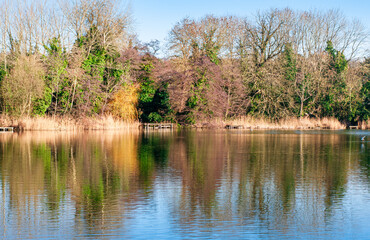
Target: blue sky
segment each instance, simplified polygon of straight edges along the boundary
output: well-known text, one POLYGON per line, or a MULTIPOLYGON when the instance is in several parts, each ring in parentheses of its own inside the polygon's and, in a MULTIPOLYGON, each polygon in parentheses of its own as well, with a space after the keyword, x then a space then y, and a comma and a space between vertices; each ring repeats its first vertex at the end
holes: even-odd
POLYGON ((195 0, 131 0, 130 3, 134 21, 134 29, 141 41, 146 42, 157 39, 163 43, 171 28, 184 17, 199 18, 208 14, 213 14, 219 16, 224 15, 247 16, 253 16, 259 10, 274 8, 283 8, 288 7, 295 10, 301 10, 318 9, 322 10, 335 8, 341 10, 347 17, 359 19, 370 30, 370 0, 287 0, 195 0))

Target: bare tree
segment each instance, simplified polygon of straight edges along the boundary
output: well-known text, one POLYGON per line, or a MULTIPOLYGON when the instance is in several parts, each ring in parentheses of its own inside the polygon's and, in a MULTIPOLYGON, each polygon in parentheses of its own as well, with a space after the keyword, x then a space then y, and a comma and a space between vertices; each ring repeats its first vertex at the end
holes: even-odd
POLYGON ((294 84, 294 93, 298 97, 299 101, 299 116, 302 117, 306 114, 313 114, 311 113, 304 113, 304 107, 309 104, 313 106, 313 104, 320 93, 323 89, 322 86, 326 85, 322 78, 324 69, 325 68, 321 68, 325 61, 318 61, 320 57, 320 59, 325 59, 325 56, 320 55, 314 56, 309 57, 311 58, 298 57, 297 66, 298 71, 296 77, 294 84), (308 99, 311 101, 307 104, 308 99))
POLYGON ((15 115, 30 115, 33 106, 32 104, 36 98, 41 98, 44 92, 45 83, 43 77, 45 73, 42 64, 37 55, 32 55, 30 56, 22 56, 17 59, 11 72, 10 75, 5 78, 1 87, 2 96, 5 100, 6 106, 9 112, 15 115))
POLYGON ((89 38, 87 45, 87 52, 90 52, 93 46, 97 44, 105 50, 112 50, 110 49, 118 50, 128 45, 131 19, 129 9, 122 10, 119 0, 95 0, 91 1, 85 0, 72 0, 74 1, 63 2, 59 2, 64 15, 69 23, 70 28, 74 33, 77 39, 81 40, 83 36, 89 38))
POLYGON ((169 36, 169 48, 171 56, 183 59, 188 59, 193 56, 199 55, 208 55, 206 56, 214 55, 214 57, 220 57, 227 51, 226 40, 236 33, 231 31, 235 29, 233 25, 234 17, 217 17, 209 15, 197 21, 192 19, 186 18, 175 25, 171 30, 169 36), (228 33, 232 35, 227 36, 228 33))
POLYGON ((148 52, 154 56, 156 56, 156 55, 160 49, 160 41, 158 40, 151 40, 151 41, 145 44, 145 46, 148 50, 148 52))
POLYGON ((1 28, 2 44, 5 49, 24 54, 31 54, 35 52, 43 52, 43 47, 51 38, 56 37, 63 39, 67 37, 65 29, 64 19, 55 6, 49 5, 47 0, 37 1, 18 0, 11 3, 7 1, 4 2, 2 8, 2 26, 1 28))
POLYGON ((1 49, 0 53, 3 55, 4 67, 6 70, 7 66, 7 57, 8 51, 7 53, 8 47, 8 43, 7 38, 10 28, 10 18, 9 13, 10 15, 10 11, 11 5, 10 7, 10 2, 6 1, 3 1, 1 6, 0 7, 0 16, 1 14, 0 23, 1 43, 1 49))
POLYGON ((273 9, 266 12, 259 12, 256 17, 255 22, 250 23, 245 19, 244 26, 244 31, 243 38, 246 40, 242 40, 251 48, 254 61, 256 65, 257 69, 261 67, 268 61, 279 55, 282 51, 285 43, 287 42, 288 36, 288 32, 284 26, 287 24, 286 18, 285 17, 286 11, 276 10, 278 9, 273 9))
POLYGON ((346 54, 348 59, 354 59, 361 51, 361 46, 365 41, 368 35, 363 24, 357 20, 350 21, 338 10, 329 10, 326 12, 315 10, 309 10, 311 11, 296 12, 292 26, 292 41, 295 45, 297 52, 305 56, 313 55, 322 51, 325 49, 327 41, 331 41, 338 50, 346 54))
POLYGON ((177 23, 171 30, 169 34, 169 46, 168 46, 170 53, 171 57, 188 60, 193 52, 193 47, 197 42, 198 29, 197 25, 195 21, 188 18, 184 18, 184 19, 177 23))

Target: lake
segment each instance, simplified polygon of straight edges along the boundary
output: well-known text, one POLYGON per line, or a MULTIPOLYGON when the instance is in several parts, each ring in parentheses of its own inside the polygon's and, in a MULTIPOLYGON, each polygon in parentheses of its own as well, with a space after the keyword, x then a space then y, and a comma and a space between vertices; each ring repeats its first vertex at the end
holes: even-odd
POLYGON ((118 238, 137 239, 191 239, 195 238, 218 239, 355 239, 370 238, 370 132, 354 130, 328 131, 271 131, 227 130, 211 131, 201 131, 113 132, 107 131, 79 133, 48 132, 0 133, 0 238, 12 239, 39 238, 52 238, 69 239, 73 238, 110 239, 118 238), (362 135, 368 137, 361 141, 362 135))

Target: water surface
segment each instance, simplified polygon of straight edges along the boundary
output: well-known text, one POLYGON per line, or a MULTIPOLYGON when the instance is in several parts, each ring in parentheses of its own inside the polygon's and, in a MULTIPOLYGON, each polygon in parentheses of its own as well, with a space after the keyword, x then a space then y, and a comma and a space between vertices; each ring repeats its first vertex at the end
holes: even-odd
POLYGON ((361 137, 370 133, 366 131, 256 131, 233 130, 229 131, 197 131, 136 133, 102 132, 82 133, 65 133, 39 132, 19 134, 0 134, 0 238, 77 238, 108 239, 117 238, 140 239, 187 239, 191 238, 230 239, 250 238, 255 239, 348 239, 369 238, 370 234, 370 141, 360 141, 361 137))

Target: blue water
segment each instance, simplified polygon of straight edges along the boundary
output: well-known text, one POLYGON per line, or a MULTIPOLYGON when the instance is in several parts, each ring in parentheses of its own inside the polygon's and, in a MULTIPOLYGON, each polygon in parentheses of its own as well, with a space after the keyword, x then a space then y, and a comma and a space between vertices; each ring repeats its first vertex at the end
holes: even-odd
POLYGON ((229 131, 193 131, 140 133, 98 132, 80 134, 76 133, 46 133, 4 134, 0 136, 0 239, 70 239, 74 238, 107 239, 227 239, 370 239, 370 150, 370 139, 360 140, 362 136, 370 136, 369 131, 229 131))

